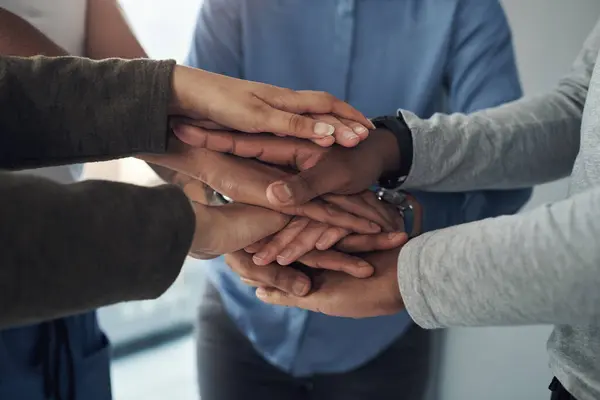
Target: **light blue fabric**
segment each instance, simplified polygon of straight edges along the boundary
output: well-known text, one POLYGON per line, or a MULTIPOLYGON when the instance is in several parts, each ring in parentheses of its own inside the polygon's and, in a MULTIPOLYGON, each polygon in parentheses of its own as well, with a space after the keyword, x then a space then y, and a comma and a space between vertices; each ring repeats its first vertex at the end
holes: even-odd
MULTIPOLYGON (((188 60, 189 65, 228 75, 295 89, 325 90, 348 102, 370 117, 395 114, 398 108, 407 109, 425 117, 439 111, 469 112, 511 101, 521 96, 510 33, 504 13, 497 0, 204 0, 188 60)), ((218 287, 230 316, 266 359, 283 370, 298 376, 351 370, 373 358, 399 337, 411 322, 408 314, 359 320, 330 317, 301 310, 269 306, 256 300, 253 289, 245 286, 219 258, 206 267, 210 279, 218 287)), ((424 207, 424 229, 429 230, 516 211, 530 198, 530 190, 515 191, 436 194, 414 193, 424 207)))

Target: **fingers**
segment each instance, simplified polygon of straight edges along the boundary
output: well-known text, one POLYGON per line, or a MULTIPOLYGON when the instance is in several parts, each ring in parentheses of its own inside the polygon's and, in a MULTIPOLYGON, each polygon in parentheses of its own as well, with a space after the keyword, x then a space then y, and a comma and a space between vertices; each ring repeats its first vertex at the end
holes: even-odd
POLYGON ((258 132, 275 132, 282 135, 306 139, 316 140, 331 137, 335 131, 335 127, 329 123, 312 119, 310 117, 290 112, 282 111, 274 109, 269 109, 264 111, 263 117, 257 128, 258 132))
POLYGON ((332 114, 345 119, 353 121, 368 129, 376 129, 371 121, 356 109, 348 104, 325 92, 311 91, 298 91, 299 96, 295 98, 295 104, 294 112, 299 112, 317 114, 332 114))
MULTIPOLYGON (((253 257, 253 262, 258 265, 265 265, 274 262, 279 254, 291 243, 305 230, 308 225, 315 222, 305 217, 294 217, 284 228, 273 236, 270 241, 261 248, 253 257)), ((314 249, 314 245, 310 248, 307 251, 314 249)))
POLYGON ((243 278, 253 283, 253 286, 261 286, 273 287, 288 293, 292 293, 298 296, 303 296, 307 294, 311 287, 310 279, 302 273, 290 267, 286 267, 275 264, 270 264, 262 266, 255 265, 252 260, 252 256, 243 252, 236 252, 225 256, 225 260, 231 269, 243 278))
POLYGON ((329 195, 323 196, 323 199, 329 203, 335 205, 342 210, 370 220, 382 227, 383 231, 387 232, 400 230, 400 226, 397 226, 398 217, 401 221, 400 213, 395 208, 377 200, 373 193, 367 191, 360 194, 354 195, 329 195), (372 202, 367 200, 371 195, 374 201, 372 202), (394 211, 395 215, 387 211, 394 211))
POLYGON ((337 117, 338 120, 345 125, 354 131, 359 137, 361 141, 366 139, 369 135, 369 131, 368 129, 364 129, 363 125, 348 119, 340 117, 337 117))
MULTIPOLYGON (((332 228, 325 224, 321 223, 302 217, 295 217, 286 227, 272 237, 270 241, 263 246, 253 257, 253 262, 258 265, 265 265, 276 261, 281 265, 289 265, 319 247, 324 251, 345 236, 349 231, 338 228, 332 228), (323 242, 322 237, 327 234, 327 246, 322 244, 319 246, 319 242, 323 242)), ((352 262, 357 260, 347 258, 346 262, 352 262)), ((336 270, 342 267, 336 266, 336 270)))
POLYGON ((266 244, 270 242, 271 238, 270 236, 262 239, 244 248, 245 251, 250 254, 254 254, 261 250, 266 244))
POLYGON ((370 235, 351 235, 344 238, 337 243, 335 247, 338 250, 347 253, 362 253, 394 249, 405 244, 408 240, 408 235, 403 232, 393 232, 391 233, 385 233, 370 235))
POLYGON ((260 92, 259 96, 268 104, 278 109, 298 114, 334 114, 339 117, 353 121, 369 129, 374 129, 373 124, 360 112, 348 104, 336 98, 329 93, 313 91, 294 91, 273 87, 264 86, 260 92))
POLYGON ((289 216, 260 207, 234 203, 218 207, 211 207, 196 203, 194 207, 196 214, 196 226, 194 239, 190 251, 192 255, 198 258, 211 258, 215 256, 240 250, 282 229, 289 221, 289 216))
POLYGON ((339 168, 340 166, 328 161, 330 159, 326 158, 313 167, 289 176, 273 183, 267 189, 267 198, 272 205, 282 206, 301 205, 315 198, 328 193, 335 193, 339 188, 344 187, 351 177, 347 176, 347 172, 339 168))
POLYGON ((315 200, 298 207, 288 207, 277 209, 284 213, 291 215, 305 216, 315 221, 321 222, 332 226, 350 230, 357 233, 370 234, 381 232, 381 227, 368 219, 354 215, 346 211, 341 210, 338 206, 325 203, 319 200, 315 200))
POLYGON ((352 276, 359 278, 366 278, 371 276, 374 272, 373 266, 364 260, 360 258, 332 250, 320 251, 314 250, 299 258, 298 261, 307 266, 314 268, 343 272, 352 276))
POLYGON ((387 220, 391 221, 392 227, 389 231, 394 233, 394 231, 399 232, 405 231, 404 219, 402 215, 397 206, 379 200, 375 194, 369 190, 362 193, 361 192, 361 196, 367 205, 366 209, 371 208, 375 210, 384 216, 387 220))
MULTIPOLYGON (((335 128, 333 136, 335 142, 345 147, 354 147, 361 141, 360 136, 351 128, 334 116, 325 114, 323 115, 313 114, 312 118, 318 121, 321 121, 331 125, 335 128)), ((359 124, 353 123, 359 131, 363 134, 369 130, 359 124)))
POLYGON ((296 307, 317 312, 318 312, 318 308, 315 306, 318 304, 318 300, 312 296, 305 297, 290 295, 286 292, 272 287, 261 287, 256 290, 256 296, 262 301, 267 304, 291 307, 296 307))
POLYGON ((315 246, 317 250, 326 250, 330 248, 334 245, 340 240, 350 234, 350 231, 346 229, 335 227, 329 227, 321 236, 318 240, 315 246))
POLYGON ((292 167, 296 169, 306 169, 313 165, 328 151, 308 141, 292 138, 281 138, 268 134, 250 134, 227 131, 211 131, 189 125, 176 124, 172 127, 175 135, 183 142, 191 146, 204 148, 221 153, 227 153, 246 158, 254 158, 272 164, 292 167))
POLYGON ((279 247, 275 253, 277 261, 280 265, 288 265, 297 260, 302 256, 315 249, 315 245, 320 237, 327 229, 328 225, 318 222, 309 220, 307 225, 296 234, 290 241, 280 248, 279 247))

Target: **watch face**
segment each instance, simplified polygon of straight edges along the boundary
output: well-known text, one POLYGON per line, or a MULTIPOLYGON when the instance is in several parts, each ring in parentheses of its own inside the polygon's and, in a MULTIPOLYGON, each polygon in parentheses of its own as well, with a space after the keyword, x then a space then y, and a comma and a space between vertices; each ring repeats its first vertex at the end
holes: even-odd
POLYGON ((217 206, 225 205, 233 202, 231 199, 224 195, 223 195, 216 191, 212 190, 212 194, 210 195, 209 202, 210 205, 217 206))
POLYGON ((396 205, 400 206, 404 206, 407 200, 406 195, 403 191, 396 189, 387 189, 383 188, 378 191, 377 195, 380 200, 396 205))

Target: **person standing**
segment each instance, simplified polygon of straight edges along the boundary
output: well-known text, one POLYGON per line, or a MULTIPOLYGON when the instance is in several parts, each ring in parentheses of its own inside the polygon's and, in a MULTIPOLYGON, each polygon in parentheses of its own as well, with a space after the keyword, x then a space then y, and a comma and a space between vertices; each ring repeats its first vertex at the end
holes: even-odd
MULTIPOLYGON (((314 0, 295 2, 205 0, 201 8, 193 41, 187 61, 188 65, 235 77, 296 89, 326 90, 347 101, 369 116, 389 115, 399 108, 409 109, 424 118, 438 111, 471 112, 518 99, 521 94, 508 23, 498 0, 470 0, 450 1, 428 0, 392 1, 314 0)), ((242 398, 247 393, 266 399, 397 399, 422 399, 429 370, 429 334, 411 322, 407 313, 364 320, 337 318, 297 309, 276 307, 261 303, 254 294, 220 258, 211 262, 207 270, 210 283, 199 312, 198 343, 199 384, 202 400, 225 400, 242 398)), ((411 192, 423 210, 422 226, 425 231, 515 212, 529 199, 530 189, 522 188, 517 190, 450 193, 411 192)), ((407 230, 411 231, 412 221, 406 220, 407 230)))
MULTIPOLYGON (((109 342, 99 326, 95 311, 33 324, 26 324, 32 318, 22 318, 19 326, 0 331, 0 398, 105 400, 111 398, 109 366, 109 342)), ((0 4, 0 55, 30 56, 40 54, 48 56, 81 55, 94 59, 117 58, 145 58, 146 54, 130 30, 115 0, 90 0, 86 1, 2 0, 0 4)), ((89 137, 89 125, 64 123, 58 114, 49 119, 36 120, 35 110, 3 108, 3 113, 16 113, 17 117, 27 115, 30 119, 16 123, 9 118, 4 118, 0 135, 4 134, 0 168, 17 169, 47 164, 57 164, 78 159, 96 161, 105 157, 119 157, 141 151, 164 151, 167 139, 167 115, 159 116, 164 111, 167 93, 151 97, 153 88, 167 90, 160 85, 164 76, 171 76, 173 66, 165 62, 161 67, 139 64, 140 75, 128 73, 116 62, 112 64, 98 64, 98 70, 114 72, 106 81, 97 82, 95 89, 110 85, 120 72, 129 79, 148 80, 152 85, 136 93, 149 99, 140 100, 140 107, 152 100, 157 100, 159 104, 149 104, 145 114, 153 107, 161 127, 152 126, 153 118, 137 122, 149 132, 138 132, 149 136, 124 142, 125 138, 89 137), (9 138, 20 139, 13 128, 27 136, 30 141, 17 148, 12 146, 9 138), (61 135, 69 149, 60 148, 53 135, 61 135), (46 140, 46 148, 35 140, 42 137, 46 140), (75 125, 83 132, 73 132, 68 129, 75 125), (156 131, 159 139, 151 138, 152 130, 156 131), (33 121, 40 122, 33 128, 27 125, 33 121), (108 146, 102 140, 112 140, 108 146)), ((53 86, 40 79, 24 83, 9 74, 13 71, 23 71, 25 76, 38 77, 37 72, 59 85, 61 79, 68 79, 81 64, 74 60, 53 61, 57 75, 52 75, 52 69, 43 69, 44 62, 37 60, 34 68, 12 60, 1 60, 3 90, 9 91, 44 82, 37 98, 30 93, 7 94, 1 99, 7 107, 9 97, 15 107, 46 107, 48 102, 69 101, 62 92, 50 97, 44 97, 44 89, 60 87, 65 92, 70 86, 53 86)), ((11 199, 24 205, 30 203, 19 199, 27 194, 16 189, 28 189, 32 195, 38 190, 51 202, 60 191, 64 199, 73 199, 73 191, 59 189, 41 178, 49 178, 61 184, 73 184, 81 175, 81 165, 30 170, 18 174, 27 184, 9 179, 2 188, 11 187, 15 189, 3 194, 5 201, 11 199)), ((148 205, 155 204, 159 207, 169 199, 177 204, 185 203, 177 193, 164 194, 160 201, 148 192, 148 205)), ((41 271, 42 276, 27 278, 38 291, 31 296, 46 296, 53 280, 45 279, 46 286, 35 286, 46 275, 41 271)), ((3 268, 12 271, 10 267, 36 269, 38 259, 30 261, 30 265, 16 265, 11 253, 6 250, 3 268)), ((16 311, 31 303, 13 305, 12 289, 6 293, 5 306, 12 304, 9 315, 3 316, 2 321, 14 319, 16 311)), ((184 232, 190 232, 192 221, 181 221, 186 218, 192 218, 194 214, 182 212, 172 214, 173 224, 183 224, 184 232)), ((104 115, 112 121, 104 121, 114 130, 125 129, 127 118, 141 118, 134 115, 120 116, 121 124, 115 124, 111 115, 104 115)), ((73 203, 73 211, 55 209, 54 217, 62 214, 65 218, 83 212, 73 203)), ((169 282, 175 260, 167 257, 164 268, 167 273, 161 278, 169 282)), ((76 246, 76 238, 72 236, 72 243, 58 243, 45 239, 59 247, 51 251, 60 252, 67 245, 76 246)), ((89 88, 83 77, 73 75, 73 83, 89 88)), ((144 297, 159 293, 157 287, 142 289, 144 297)), ((56 221, 47 215, 30 212, 45 220, 39 222, 50 224, 56 221)), ((62 261, 79 267, 76 254, 62 261)), ((113 190, 113 197, 121 199, 124 213, 128 201, 113 190)), ((94 203, 103 195, 97 192, 98 198, 89 203, 90 212, 98 206, 94 203)), ((87 77, 95 78, 92 67, 86 64, 87 77)), ((11 287, 21 287, 11 283, 7 272, 3 283, 11 287)), ((129 268, 152 268, 152 262, 147 265, 130 265, 129 268)), ((89 104, 101 114, 103 104, 89 104)), ((82 282, 80 286, 82 292, 94 293, 82 282)), ((38 205, 36 211, 44 211, 53 205, 38 205)), ((28 314, 45 315, 41 310, 28 310, 28 314)), ((62 303, 59 294, 51 294, 58 298, 47 303, 62 303)), ((82 190, 77 198, 84 200, 86 190, 82 190)), ((52 264, 51 254, 46 254, 48 266, 52 264)), ((179 72, 196 80, 193 73, 179 72)), ((86 266, 94 269, 95 262, 89 261, 86 266)), ((315 100, 324 100, 325 96, 317 94, 315 100)), ((81 95, 72 87, 74 98, 81 95)), ((289 123, 280 118, 279 122, 289 127, 289 123)), ((46 232, 41 227, 31 225, 38 228, 37 233, 46 232)), ((91 307, 80 306, 73 309, 84 310, 91 307)), ((113 113, 124 112, 115 106, 113 113)), ((117 134, 128 135, 133 132, 125 131, 117 134)), ((95 118, 90 118, 86 123, 93 124, 95 118)), ((186 247, 185 242, 173 251, 186 247)), ((69 300, 74 302, 80 297, 74 296, 69 300)), ((83 186, 69 185, 75 190, 83 186)), ((90 92, 88 97, 94 99, 94 93, 90 92)), ((186 241, 184 233, 179 241, 186 241)), ((3 221, 5 228, 12 225, 3 221)), ((133 254, 124 257, 136 259, 133 254)), ((122 102, 121 106, 126 107, 128 102, 122 102)), ((58 231, 52 236, 61 237, 58 231)), ((100 295, 106 300, 111 296, 100 295)), ((106 301, 94 304, 110 304, 106 301)), ((26 218, 20 223, 28 223, 26 218)), ((16 236, 10 240, 18 241, 16 236)), ((66 224, 75 222, 66 220, 66 224)))
MULTIPOLYGON (((85 313, 0 331, 0 398, 25 398, 30 399, 63 398, 72 385, 77 399, 104 400, 112 398, 110 376, 110 342, 99 325, 96 310, 85 313)), ((58 0, 50 2, 41 0, 0 0, 0 11, 0 54, 26 56, 41 54, 52 56, 70 55, 104 59, 104 48, 113 48, 113 55, 133 58, 145 57, 145 53, 137 43, 119 15, 116 1, 80 1, 58 0), (108 32, 113 29, 126 33, 117 40, 109 42, 108 32), (131 47, 124 52, 120 52, 117 46, 127 46, 128 41, 131 47), (111 30, 105 29, 110 24, 111 30)), ((18 172, 50 179, 61 184, 73 183, 81 179, 83 164, 42 168, 18 172)))

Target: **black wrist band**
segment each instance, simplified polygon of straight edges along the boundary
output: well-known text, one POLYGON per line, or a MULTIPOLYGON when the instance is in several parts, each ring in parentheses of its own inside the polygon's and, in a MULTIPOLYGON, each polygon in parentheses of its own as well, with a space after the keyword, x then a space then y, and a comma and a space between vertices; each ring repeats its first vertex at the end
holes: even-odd
POLYGON ((390 116, 378 117, 372 120, 376 128, 384 128, 392 132, 396 139, 399 150, 400 159, 399 161, 398 170, 380 177, 379 185, 384 188, 395 188, 401 185, 406 179, 411 169, 413 161, 413 141, 412 134, 403 118, 400 114, 397 116, 390 116))

